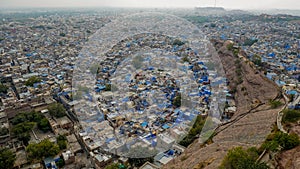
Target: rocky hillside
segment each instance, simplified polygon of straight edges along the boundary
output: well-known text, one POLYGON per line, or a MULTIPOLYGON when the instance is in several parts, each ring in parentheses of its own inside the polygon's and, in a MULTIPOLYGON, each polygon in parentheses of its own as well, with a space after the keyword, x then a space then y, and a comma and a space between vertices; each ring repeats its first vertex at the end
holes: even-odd
POLYGON ((164 168, 169 169, 176 169, 207 168, 216 169, 220 164, 229 149, 236 146, 241 146, 245 147, 258 146, 265 140, 266 136, 270 133, 272 126, 276 121, 277 112, 280 111, 280 107, 276 109, 271 109, 268 101, 277 98, 278 98, 280 92, 277 86, 272 82, 265 78, 265 76, 255 68, 254 64, 245 58, 245 53, 234 48, 229 41, 225 42, 213 41, 213 43, 218 52, 224 68, 229 84, 229 88, 233 93, 237 108, 237 111, 231 119, 231 121, 217 128, 212 144, 202 145, 197 140, 187 148, 183 154, 166 165, 164 168))

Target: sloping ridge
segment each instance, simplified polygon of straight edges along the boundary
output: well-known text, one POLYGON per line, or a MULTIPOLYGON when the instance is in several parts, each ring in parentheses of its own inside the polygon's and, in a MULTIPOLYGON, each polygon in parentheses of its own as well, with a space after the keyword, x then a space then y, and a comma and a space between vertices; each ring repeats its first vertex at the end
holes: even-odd
POLYGON ((167 169, 178 169, 207 168, 216 169, 221 163, 228 150, 233 147, 240 146, 246 147, 259 146, 265 139, 272 129, 272 125, 276 122, 276 116, 280 108, 275 109, 271 109, 269 105, 269 101, 280 96, 279 88, 273 82, 269 80, 260 72, 255 68, 254 64, 245 58, 245 54, 242 50, 238 54, 238 56, 233 54, 233 50, 228 50, 227 45, 231 42, 212 41, 217 49, 224 68, 225 73, 228 80, 230 90, 235 90, 234 98, 237 107, 237 111, 231 119, 231 121, 218 127, 216 130, 216 134, 213 139, 213 143, 205 145, 202 145, 196 140, 190 145, 182 155, 176 158, 163 167, 167 169))

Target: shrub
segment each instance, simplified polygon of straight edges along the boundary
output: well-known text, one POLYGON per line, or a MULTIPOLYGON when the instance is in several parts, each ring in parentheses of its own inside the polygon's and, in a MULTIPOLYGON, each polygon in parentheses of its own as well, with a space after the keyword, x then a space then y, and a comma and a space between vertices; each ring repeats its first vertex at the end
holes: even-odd
POLYGON ((1 82, 0 85, 0 93, 7 93, 8 87, 7 86, 2 84, 1 82))
POLYGON ((33 86, 34 82, 35 83, 41 82, 41 79, 35 76, 33 76, 29 78, 25 83, 26 86, 33 86))
POLYGON ((287 109, 288 110, 284 110, 283 113, 284 113, 283 117, 283 121, 284 123, 293 122, 298 122, 296 121, 300 120, 300 112, 299 110, 295 110, 287 109))
POLYGON ((234 45, 235 44, 231 43, 227 45, 227 49, 231 51, 232 49, 233 51, 233 47, 234 45))
POLYGON ((274 108, 272 109, 276 108, 281 107, 279 106, 283 105, 283 103, 279 101, 274 100, 270 100, 269 103, 271 106, 271 108, 274 108))
POLYGON ((259 156, 258 152, 256 148, 250 148, 246 150, 245 150, 241 147, 235 147, 228 152, 226 156, 222 162, 221 167, 220 165, 219 169, 268 169, 269 167, 264 163, 257 163, 256 160, 259 156))

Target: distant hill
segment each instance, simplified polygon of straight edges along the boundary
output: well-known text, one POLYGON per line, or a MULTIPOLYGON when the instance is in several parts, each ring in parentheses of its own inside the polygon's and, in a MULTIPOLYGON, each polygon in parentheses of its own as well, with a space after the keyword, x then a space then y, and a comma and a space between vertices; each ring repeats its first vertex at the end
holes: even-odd
POLYGON ((250 14, 249 12, 242 10, 228 10, 224 8, 220 7, 197 7, 195 8, 195 12, 197 12, 197 13, 205 16, 214 15, 214 16, 217 15, 229 15, 246 14, 250 14))

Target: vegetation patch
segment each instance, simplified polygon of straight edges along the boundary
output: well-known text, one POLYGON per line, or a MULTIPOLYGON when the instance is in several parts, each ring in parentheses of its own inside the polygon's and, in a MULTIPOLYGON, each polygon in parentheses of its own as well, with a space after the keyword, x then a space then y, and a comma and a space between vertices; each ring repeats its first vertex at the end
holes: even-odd
POLYGON ((180 141, 179 144, 186 147, 190 145, 197 137, 196 137, 201 131, 205 123, 206 119, 207 118, 200 115, 198 115, 195 122, 193 126, 190 130, 187 136, 183 138, 184 139, 180 141))
POLYGON ((274 109, 279 107, 283 105, 283 103, 279 101, 275 100, 270 100, 269 103, 272 109, 273 108, 274 109))
POLYGON ((13 168, 14 163, 16 159, 16 155, 10 150, 7 148, 0 148, 0 169, 9 169, 13 168))
POLYGON ((54 156, 58 154, 60 149, 59 150, 59 146, 57 144, 53 143, 47 139, 46 139, 38 143, 32 143, 27 146, 26 149, 27 154, 29 159, 31 160, 35 159, 38 160, 42 160, 43 158, 50 157, 54 156))
POLYGON ((58 118, 62 117, 66 115, 66 111, 63 105, 59 103, 54 103, 50 105, 49 104, 48 108, 50 115, 55 117, 58 118))
POLYGON ((25 83, 26 86, 31 86, 31 87, 36 83, 42 82, 41 81, 41 79, 35 76, 33 76, 29 78, 25 83))
POLYGON ((219 169, 268 169, 269 167, 264 163, 256 162, 256 161, 259 157, 259 153, 257 149, 253 147, 245 150, 241 147, 236 147, 228 151, 226 156, 222 162, 221 167, 220 165, 219 169))
POLYGON ((283 120, 282 118, 283 123, 293 123, 298 121, 299 119, 300 121, 300 110, 297 110, 287 109, 283 111, 284 115, 283 116, 283 120))

